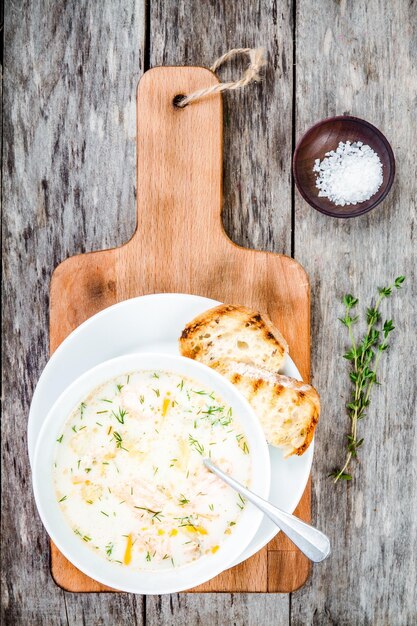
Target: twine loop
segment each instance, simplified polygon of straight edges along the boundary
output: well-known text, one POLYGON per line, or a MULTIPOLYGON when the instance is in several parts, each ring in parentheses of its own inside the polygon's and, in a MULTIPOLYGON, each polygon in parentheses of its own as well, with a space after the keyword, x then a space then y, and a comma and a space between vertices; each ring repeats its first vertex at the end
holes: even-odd
POLYGON ((192 103, 217 93, 229 90, 234 90, 242 88, 253 82, 258 82, 261 78, 260 72, 266 64, 265 51, 261 48, 237 48, 227 52, 214 62, 210 69, 214 72, 227 61, 237 56, 244 54, 249 56, 250 63, 244 74, 239 80, 221 83, 205 88, 201 89, 183 97, 176 102, 176 106, 182 108, 192 103))

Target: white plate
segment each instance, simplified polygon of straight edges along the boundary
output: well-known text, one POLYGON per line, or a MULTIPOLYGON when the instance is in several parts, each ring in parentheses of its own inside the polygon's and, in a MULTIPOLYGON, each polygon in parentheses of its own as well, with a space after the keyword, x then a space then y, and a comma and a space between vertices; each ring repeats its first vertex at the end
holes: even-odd
MULTIPOLYGON (((57 349, 45 367, 35 390, 30 410, 28 426, 28 438, 29 456, 32 463, 37 436, 44 420, 52 406, 64 389, 83 373, 99 363, 124 354, 139 352, 166 352, 178 355, 178 339, 184 326, 197 315, 220 303, 207 298, 185 294, 153 294, 124 301, 105 309, 89 319, 72 332, 57 349)), ((271 465, 271 488, 269 500, 275 505, 291 513, 295 510, 307 483, 312 463, 314 440, 304 455, 300 457, 293 456, 285 460, 281 451, 269 446, 271 465)), ((242 562, 266 545, 277 534, 277 527, 265 516, 262 524, 249 546, 244 550, 235 564, 242 562)), ((287 358, 281 373, 301 380, 299 372, 291 358, 287 358)))

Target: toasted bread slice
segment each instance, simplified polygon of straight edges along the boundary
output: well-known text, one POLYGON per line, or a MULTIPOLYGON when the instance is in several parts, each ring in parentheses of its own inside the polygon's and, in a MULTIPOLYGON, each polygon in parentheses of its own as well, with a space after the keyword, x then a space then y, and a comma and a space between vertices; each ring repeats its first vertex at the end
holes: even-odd
POLYGON ((183 331, 179 341, 180 345, 180 351, 184 356, 195 359, 209 365, 222 359, 235 359, 242 362, 277 371, 281 368, 285 359, 288 349, 287 343, 278 330, 267 317, 242 306, 238 306, 222 304, 205 312, 189 322, 183 331))
POLYGON ((212 363, 212 367, 231 381, 248 400, 259 419, 265 433, 267 441, 272 445, 284 449, 286 456, 301 455, 306 451, 312 440, 315 428, 319 418, 320 404, 319 395, 313 387, 307 384, 277 373, 240 362, 225 359, 212 363))

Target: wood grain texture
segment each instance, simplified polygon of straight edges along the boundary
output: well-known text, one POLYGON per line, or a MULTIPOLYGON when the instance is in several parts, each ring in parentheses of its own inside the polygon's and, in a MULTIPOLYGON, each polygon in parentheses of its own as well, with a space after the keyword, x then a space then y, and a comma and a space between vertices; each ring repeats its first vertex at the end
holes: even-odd
MULTIPOLYGON (((52 353, 67 335, 87 318, 115 302, 150 293, 172 292, 197 294, 230 303, 241 304, 268 314, 287 339, 292 357, 307 381, 309 377, 309 283, 304 270, 290 257, 240 248, 225 235, 221 221, 222 191, 222 100, 220 94, 195 103, 183 109, 176 108, 173 103, 176 95, 192 92, 217 83, 217 79, 208 69, 187 67, 159 67, 148 71, 139 82, 137 100, 137 229, 130 241, 123 246, 109 250, 74 256, 61 263, 54 272, 51 283, 50 306, 50 342, 52 353)), ((269 552, 266 548, 243 563, 195 589, 196 592, 293 591, 292 581, 304 582, 309 572, 308 561, 302 556, 278 560, 276 553, 284 546, 286 554, 297 551, 287 540, 278 539, 271 543, 273 576, 269 581, 269 552)), ((85 576, 67 561, 53 545, 52 554, 52 570, 55 581, 65 589, 75 591, 95 591, 108 589, 85 576)), ((310 520, 310 491, 308 490, 299 511, 305 519, 310 520)))
MULTIPOLYGON (((292 119, 292 16, 290 0, 273 1, 230 2, 190 0, 153 0, 150 4, 150 66, 167 65, 201 65, 208 67, 227 50, 238 47, 265 47, 268 63, 262 83, 228 94, 224 99, 224 184, 223 217, 226 231, 234 242, 244 247, 291 254, 291 137, 292 119)), ((247 57, 240 62, 234 62, 218 70, 222 81, 232 80, 241 74, 247 63, 247 57)))
POLYGON ((294 626, 321 625, 407 625, 417 623, 416 592, 417 568, 417 464, 416 379, 417 373, 415 319, 417 252, 416 227, 416 134, 414 121, 417 87, 417 26, 415 2, 387 2, 371 0, 365 4, 345 2, 319 4, 301 0, 297 4, 296 120, 298 137, 313 123, 324 117, 346 113, 365 118, 381 129, 391 143, 396 156, 397 174, 392 191, 384 203, 367 215, 351 220, 332 219, 317 213, 296 196, 295 255, 310 273, 313 294, 312 355, 313 382, 321 392, 323 411, 318 431, 313 476, 313 518, 331 536, 332 557, 314 570, 308 584, 292 596, 291 621, 294 626), (352 293, 360 298, 362 312, 376 289, 399 274, 407 275, 406 287, 383 305, 384 314, 395 321, 396 329, 392 336, 392 347, 384 356, 379 377, 384 385, 375 391, 371 407, 359 430, 366 440, 360 451, 352 484, 334 484, 325 477, 343 458, 348 421, 343 407, 348 397, 347 368, 341 356, 347 347, 346 335, 337 318, 343 312, 339 302, 343 294, 352 293))
POLYGON ((148 596, 146 603, 146 626, 176 626, 186 624, 194 626, 223 626, 227 625, 240 626, 257 626, 261 625, 270 626, 288 626, 288 596, 275 594, 231 594, 223 593, 221 594, 175 594, 168 596, 148 596))
MULTIPOLYGON (((292 4, 289 0, 253 2, 200 2, 196 0, 153 0, 150 5, 150 62, 152 66, 168 64, 177 65, 199 64, 209 67, 215 59, 229 49, 242 46, 256 47, 264 46, 267 52, 268 64, 264 81, 245 90, 224 96, 223 200, 223 222, 227 233, 233 241, 246 247, 291 254, 291 167, 292 87, 293 25, 292 4)), ((212 595, 209 605, 205 596, 192 596, 187 606, 189 624, 197 623, 206 613, 209 625, 213 614, 224 615, 225 600, 223 595, 212 595), (199 609, 199 601, 204 610, 199 609)), ((263 602, 264 609, 258 616, 260 624, 287 624, 289 619, 289 602, 271 594, 263 602)), ((226 66, 218 72, 222 80, 232 80, 244 66, 245 60, 241 63, 226 66)), ((147 617, 156 624, 152 602, 147 610, 147 617)), ((239 596, 233 595, 233 600, 235 608, 240 605, 239 596)), ((242 603, 242 618, 235 620, 239 624, 244 623, 244 607, 242 603)), ((251 595, 251 602, 258 602, 258 596, 251 595)))
MULTIPOLYGON (((290 2, 186 2, 152 0, 148 37, 152 64, 209 64, 222 52, 237 45, 266 45, 271 66, 265 84, 225 97, 224 216, 227 231, 238 244, 281 252, 291 253, 290 184, 292 101, 296 103, 297 138, 315 121, 332 114, 348 112, 365 117, 385 131, 397 156, 397 178, 390 198, 372 214, 351 222, 338 222, 317 214, 296 196, 295 254, 309 272, 312 288, 312 374, 324 404, 314 463, 313 519, 332 535, 334 553, 329 562, 315 567, 309 583, 291 598, 291 616, 288 597, 271 594, 187 594, 145 600, 125 594, 64 594, 50 581, 47 542, 32 503, 24 433, 31 393, 48 356, 48 290, 51 271, 63 258, 79 252, 120 245, 134 232, 135 86, 142 68, 144 21, 143 3, 138 0, 69 3, 13 0, 6 5, 5 30, 3 181, 3 431, 2 618, 5 624, 121 624, 234 624, 284 625, 416 624, 417 618, 413 601, 416 576, 415 463, 415 336, 412 314, 415 301, 415 156, 416 62, 415 2, 371 0, 366 3, 297 0, 295 43, 297 60, 295 94, 292 90, 293 15, 290 2), (409 280, 402 296, 388 305, 399 328, 381 375, 391 381, 378 392, 366 427, 367 439, 356 485, 334 489, 325 476, 343 454, 345 371, 337 357, 345 348, 336 318, 341 312, 335 300, 347 289, 368 300, 375 284, 404 270, 409 280), (88 157, 82 162, 84 140, 88 157)), ((234 67, 220 70, 222 78, 236 76, 234 67)))
POLYGON ((3 203, 2 238, 3 254, 2 319, 3 355, 2 369, 3 391, 2 438, 2 625, 83 624, 104 624, 117 608, 118 624, 132 624, 130 617, 135 612, 141 625, 141 599, 124 595, 123 602, 108 594, 93 596, 81 604, 78 596, 65 595, 54 583, 50 575, 48 541, 33 502, 25 433, 30 402, 35 384, 48 358, 48 308, 50 275, 57 264, 69 255, 86 250, 121 244, 133 233, 135 221, 135 90, 142 66, 144 19, 142 4, 132 1, 98 3, 14 0, 5 6, 5 39, 3 153, 3 203))

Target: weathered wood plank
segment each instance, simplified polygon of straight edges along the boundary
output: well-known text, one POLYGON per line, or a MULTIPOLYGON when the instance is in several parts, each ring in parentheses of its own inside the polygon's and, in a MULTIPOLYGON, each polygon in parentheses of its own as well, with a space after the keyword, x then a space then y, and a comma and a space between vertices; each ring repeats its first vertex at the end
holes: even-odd
POLYGON ((322 394, 323 410, 318 432, 313 477, 313 519, 330 534, 334 551, 329 561, 315 568, 308 584, 292 597, 291 623, 295 626, 313 624, 361 625, 388 624, 403 625, 417 623, 415 588, 417 577, 417 490, 415 452, 417 448, 416 397, 416 364, 415 301, 417 296, 415 277, 417 263, 416 210, 417 187, 415 173, 417 155, 414 122, 417 87, 417 24, 415 3, 372 0, 366 3, 348 2, 316 3, 300 0, 297 4, 296 120, 298 137, 314 122, 324 117, 346 112, 363 117, 382 129, 392 143, 397 160, 397 177, 390 197, 371 214, 350 221, 329 218, 317 213, 296 196, 295 256, 309 273, 312 287, 312 379, 322 394), (326 476, 343 458, 347 423, 343 405, 347 397, 347 370, 342 358, 346 337, 337 318, 341 313, 340 298, 346 292, 354 293, 367 303, 376 288, 400 273, 407 274, 407 287, 384 306, 388 316, 393 318, 397 327, 380 373, 384 386, 376 390, 368 418, 359 426, 365 438, 353 484, 333 485, 326 476))
POLYGON ((14 0, 6 5, 5 26, 3 189, 3 339, 4 343, 2 432, 4 444, 3 464, 2 567, 2 623, 14 625, 108 623, 108 615, 117 615, 117 624, 142 623, 141 599, 133 596, 93 595, 84 601, 78 596, 65 595, 54 583, 50 575, 48 539, 35 510, 32 496, 25 433, 29 406, 34 386, 48 357, 48 298, 50 273, 62 258, 83 250, 119 245, 133 233, 135 221, 135 87, 143 65, 144 16, 143 3, 132 0, 100 3, 14 0))
MULTIPOLYGON (((268 64, 264 82, 224 97, 223 218, 226 231, 234 242, 247 247, 291 254, 291 185, 292 69, 292 24, 291 3, 285 0, 278 8, 274 2, 234 3, 156 0, 151 3, 150 26, 150 65, 202 65, 209 67, 217 57, 233 47, 266 47, 268 64)), ((267 597, 255 595, 241 596, 185 594, 179 601, 147 599, 146 618, 151 623, 179 624, 186 615, 189 624, 246 623, 255 616, 258 624, 286 624, 288 620, 288 597, 283 599, 275 595, 267 597)), ((242 62, 219 70, 222 80, 232 80, 245 66, 246 58, 242 62)))
POLYGON ((169 596, 152 596, 146 598, 146 626, 177 626, 185 624, 192 626, 287 626, 288 622, 288 596, 277 594, 176 594, 169 596))
POLYGON ((69 593, 65 593, 65 605, 69 626, 76 626, 80 625, 93 626, 141 626, 145 623, 144 612, 145 602, 143 596, 121 593, 101 593, 97 594, 91 593, 83 594, 69 593))
MULTIPOLYGON (((227 50, 238 47, 264 47, 267 53, 268 63, 264 80, 258 84, 224 96, 224 207, 223 214, 226 231, 235 242, 245 247, 291 254, 291 139, 292 117, 292 3, 288 0, 280 1, 279 6, 274 2, 201 2, 197 0, 154 0, 151 4, 150 27, 150 65, 201 65, 208 67, 227 50)), ((247 58, 238 63, 232 63, 219 70, 219 75, 223 81, 236 79, 247 65, 247 58)))

